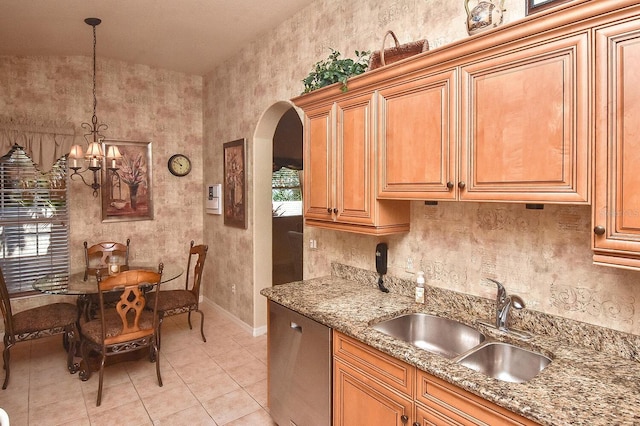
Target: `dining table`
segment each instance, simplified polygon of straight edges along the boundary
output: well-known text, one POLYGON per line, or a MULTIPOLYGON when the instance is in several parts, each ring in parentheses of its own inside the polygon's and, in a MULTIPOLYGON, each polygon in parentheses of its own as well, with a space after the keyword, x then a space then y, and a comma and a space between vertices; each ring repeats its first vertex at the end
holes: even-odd
MULTIPOLYGON (((74 295, 78 296, 77 302, 79 323, 81 323, 81 317, 91 311, 91 295, 99 293, 97 282, 96 275, 89 275, 85 281, 85 268, 71 270, 67 273, 46 274, 35 280, 32 286, 36 290, 44 294, 61 295, 74 295)), ((184 274, 184 268, 176 263, 169 262, 164 264, 161 281, 161 284, 169 282, 178 278, 184 274)), ((134 352, 122 354, 122 356, 108 357, 108 364, 137 359, 144 356, 145 351, 134 351, 134 352)), ((159 263, 143 262, 130 264, 125 270, 144 270, 157 271, 159 263)), ((93 371, 97 371, 98 367, 96 359, 91 361, 89 366, 82 366, 81 370, 89 368, 93 371)), ((124 271, 124 266, 118 269, 124 271)), ((76 356, 81 356, 77 351, 76 356)), ((82 380, 86 380, 83 376, 81 375, 82 380)), ((64 342, 66 350, 67 342, 64 342)), ((103 268, 107 272, 108 268, 103 268)), ((84 377, 89 377, 85 374, 84 377)))
MULTIPOLYGON (((84 281, 85 269, 83 266, 82 269, 73 270, 68 273, 47 274, 35 280, 33 284, 33 288, 38 291, 46 294, 63 295, 75 295, 79 296, 79 303, 90 294, 98 294, 97 280, 95 275, 91 275, 84 281)), ((183 267, 175 263, 164 263, 162 275, 161 283, 166 283, 180 277, 184 272, 183 267)), ((158 270, 158 263, 154 264, 149 262, 129 265, 128 270, 138 269, 156 271, 158 270)))

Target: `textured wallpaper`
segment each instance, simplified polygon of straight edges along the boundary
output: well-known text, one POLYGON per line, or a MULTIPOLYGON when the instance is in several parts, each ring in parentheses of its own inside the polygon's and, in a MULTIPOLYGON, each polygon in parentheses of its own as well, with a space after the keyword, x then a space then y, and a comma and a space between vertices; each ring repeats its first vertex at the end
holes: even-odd
MULTIPOLYGON (((177 262, 186 267, 190 239, 202 241, 203 184, 202 179, 202 78, 143 66, 97 58, 97 116, 99 121, 108 124, 109 128, 104 132, 108 139, 152 142, 153 194, 156 220, 148 221, 101 223, 100 197, 94 199, 90 188, 75 180, 70 183, 71 259, 73 268, 84 267, 83 241, 123 241, 130 237, 132 262, 177 262), (193 171, 187 177, 177 178, 167 171, 167 159, 176 152, 184 153, 192 159, 193 171)), ((72 122, 78 126, 77 133, 82 135, 81 122, 91 122, 92 108, 92 66, 90 57, 0 57, 0 115, 12 117, 38 117, 72 122)))
MULTIPOLYGON (((415 276, 407 271, 407 263, 424 270, 429 284, 493 299, 496 290, 483 279, 489 276, 502 281, 510 292, 520 294, 531 309, 637 334, 640 317, 640 273, 592 265, 590 206, 545 206, 545 210, 527 210, 521 205, 452 202, 431 206, 412 202, 411 233, 385 238, 378 238, 305 227, 305 241, 315 238, 319 249, 311 251, 305 243, 305 278, 330 274, 330 263, 336 261, 371 270, 375 270, 374 251, 378 241, 388 241, 390 249, 390 274, 410 279, 415 276)), ((355 50, 378 50, 386 29, 394 30, 401 43, 427 38, 433 49, 467 37, 464 0, 359 0, 347 2, 336 0, 319 0, 243 49, 221 66, 205 77, 204 120, 205 163, 221 164, 221 143, 241 137, 248 138, 248 163, 271 160, 254 157, 253 135, 263 113, 273 104, 299 95, 304 87, 301 82, 315 62, 327 57, 331 47, 352 58, 355 50)), ((205 219, 205 239, 222 245, 230 256, 220 256, 212 261, 218 277, 208 296, 251 325, 253 304, 265 300, 252 300, 252 241, 262 233, 250 223, 247 231, 224 227, 221 220, 205 219), (231 285, 238 285, 236 294, 232 294, 231 285)), ((523 18, 525 0, 505 0, 504 26, 523 18)), ((223 171, 213 168, 204 170, 205 180, 220 181, 223 171)), ((254 194, 249 184, 249 218, 253 215, 251 202, 254 194)), ((255 277, 267 286, 269 277, 255 277)))

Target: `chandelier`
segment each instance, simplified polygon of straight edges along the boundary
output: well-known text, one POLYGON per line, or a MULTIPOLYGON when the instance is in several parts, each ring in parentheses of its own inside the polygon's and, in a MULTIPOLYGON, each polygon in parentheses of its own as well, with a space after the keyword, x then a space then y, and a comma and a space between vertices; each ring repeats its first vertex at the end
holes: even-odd
MULTIPOLYGON (((69 168, 73 171, 69 178, 73 179, 76 175, 80 177, 83 183, 93 189, 93 196, 96 197, 100 188, 100 184, 99 173, 102 168, 102 163, 104 156, 102 145, 104 140, 104 136, 101 132, 107 129, 107 125, 103 123, 99 124, 96 114, 97 101, 96 94, 96 26, 101 23, 101 19, 95 18, 86 18, 84 22, 93 27, 93 112, 91 123, 84 122, 81 126, 88 131, 84 135, 86 141, 88 145, 86 152, 83 155, 83 149, 81 145, 74 145, 69 154, 70 164, 69 168), (93 176, 93 182, 87 182, 82 174, 87 171, 91 171, 93 176)), ((110 167, 106 168, 117 175, 116 159, 123 157, 116 146, 110 146, 109 150, 107 153, 107 159, 111 159, 110 167)))

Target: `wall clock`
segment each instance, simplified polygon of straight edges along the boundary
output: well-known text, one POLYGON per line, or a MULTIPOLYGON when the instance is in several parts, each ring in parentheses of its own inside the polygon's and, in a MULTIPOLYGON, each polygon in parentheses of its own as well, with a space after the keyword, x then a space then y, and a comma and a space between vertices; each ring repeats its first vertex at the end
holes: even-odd
POLYGON ((185 176, 190 173, 191 169, 191 163, 189 159, 186 155, 182 154, 175 154, 170 157, 168 161, 168 168, 171 173, 176 176, 180 177, 185 176))

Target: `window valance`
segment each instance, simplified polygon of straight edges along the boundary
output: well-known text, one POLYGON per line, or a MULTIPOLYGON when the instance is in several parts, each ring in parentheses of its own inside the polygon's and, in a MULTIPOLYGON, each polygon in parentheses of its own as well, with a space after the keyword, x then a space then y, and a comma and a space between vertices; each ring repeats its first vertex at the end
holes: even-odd
POLYGON ((49 172, 58 159, 68 153, 75 142, 76 134, 75 126, 71 123, 25 117, 17 118, 0 116, 0 152, 8 152, 14 144, 20 145, 42 172, 49 172))

